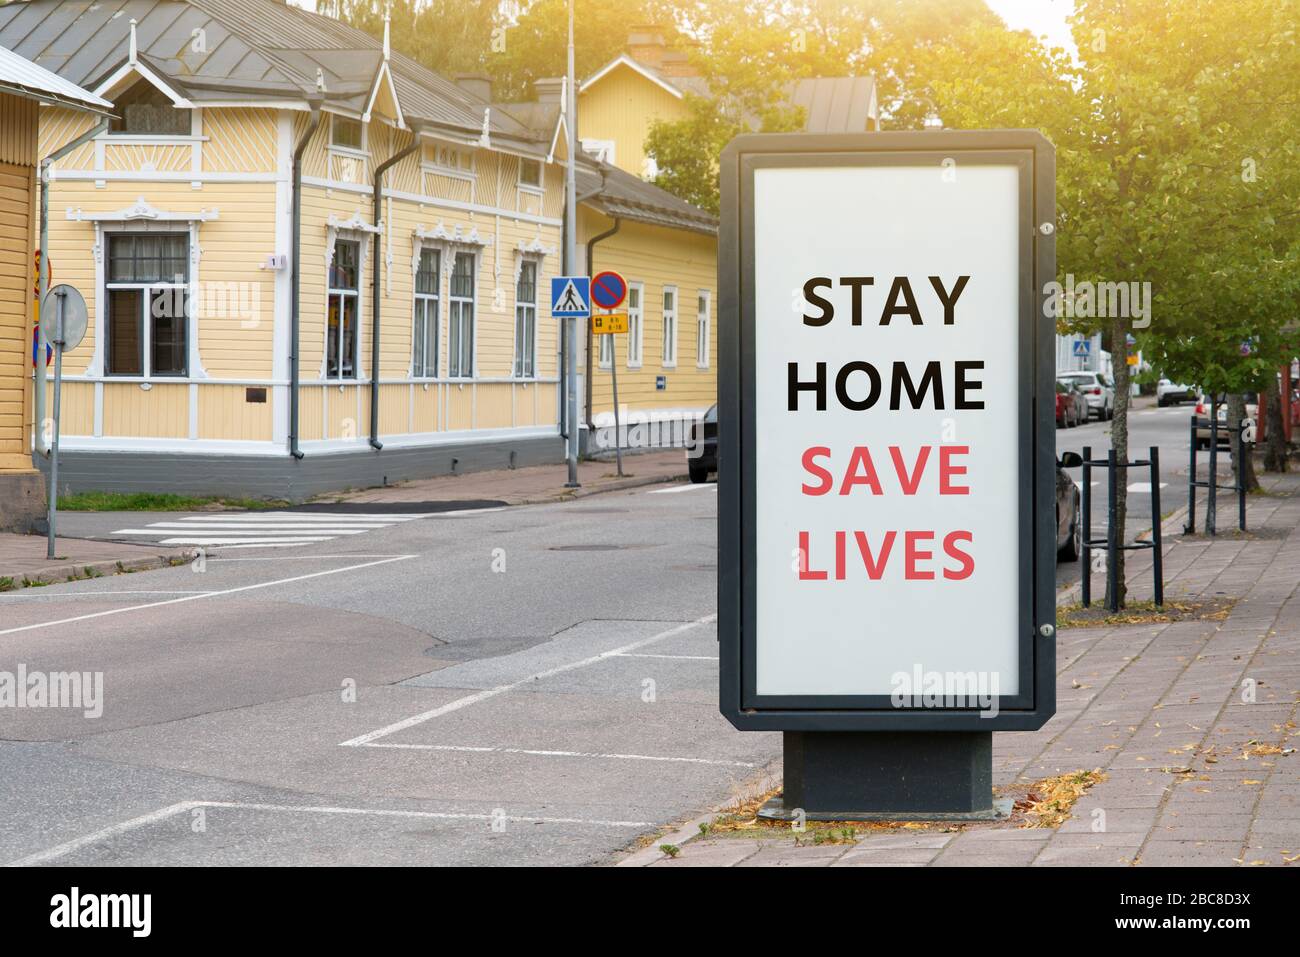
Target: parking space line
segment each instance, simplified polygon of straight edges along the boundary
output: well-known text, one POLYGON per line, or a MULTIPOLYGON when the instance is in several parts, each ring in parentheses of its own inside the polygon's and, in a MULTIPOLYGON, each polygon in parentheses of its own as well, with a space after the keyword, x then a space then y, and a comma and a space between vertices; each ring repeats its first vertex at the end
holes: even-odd
POLYGON ((534 674, 517 681, 487 689, 454 700, 437 708, 421 713, 340 743, 340 746, 351 747, 360 746, 488 699, 495 697, 531 683, 595 663, 620 654, 636 650, 661 640, 678 635, 697 627, 716 621, 716 613, 611 650, 534 674))
POLYGON ((493 753, 548 757, 560 757, 692 764, 749 768, 757 767, 752 763, 732 760, 689 757, 645 755, 640 754, 585 752, 549 749, 531 749, 490 746, 476 746, 391 743, 366 743, 362 747, 477 753, 493 753))
POLYGON ((716 484, 706 483, 690 483, 692 484, 677 485, 667 488, 652 490, 646 494, 674 494, 705 489, 717 489, 716 484))
POLYGON ((219 596, 234 594, 332 575, 417 557, 418 555, 410 554, 333 569, 324 570, 271 581, 225 589, 185 595, 177 598, 112 609, 45 622, 41 622, 0 630, 1 636, 46 628, 141 610, 160 607, 219 596))
POLYGON ((716 656, 669 655, 665 654, 635 653, 624 653, 610 656, 614 657, 637 658, 655 659, 678 660, 718 661, 720 657, 716 656))
POLYGON ((103 841, 199 808, 245 810, 288 813, 304 813, 469 821, 491 821, 503 819, 508 822, 631 828, 658 827, 657 822, 507 815, 501 818, 492 814, 356 808, 350 807, 279 805, 256 803, 195 800, 176 803, 135 818, 121 822, 8 863, 5 867, 19 867, 43 864, 103 841))

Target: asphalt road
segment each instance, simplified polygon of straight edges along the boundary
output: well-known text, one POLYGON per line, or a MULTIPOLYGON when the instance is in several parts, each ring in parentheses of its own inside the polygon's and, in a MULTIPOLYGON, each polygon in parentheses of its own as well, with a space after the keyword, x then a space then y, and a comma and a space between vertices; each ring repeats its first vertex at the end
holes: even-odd
POLYGON ((0 595, 0 670, 103 672, 102 716, 70 708, 0 709, 0 862, 67 864, 579 864, 605 861, 644 833, 727 800, 780 755, 778 735, 735 733, 716 711, 716 485, 615 493, 569 503, 424 517, 292 549, 214 550, 199 564, 0 595))

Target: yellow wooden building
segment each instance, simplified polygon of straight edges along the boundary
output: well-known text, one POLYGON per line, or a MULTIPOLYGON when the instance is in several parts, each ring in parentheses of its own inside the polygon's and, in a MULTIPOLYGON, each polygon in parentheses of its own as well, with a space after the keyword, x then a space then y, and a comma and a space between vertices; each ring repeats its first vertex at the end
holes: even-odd
MULTIPOLYGON (((480 77, 453 82, 388 49, 387 41, 275 0, 112 0, 90 5, 69 0, 31 0, 0 7, 0 44, 115 103, 112 126, 51 164, 49 254, 55 281, 77 285, 90 305, 91 331, 65 361, 61 483, 72 489, 142 489, 302 498, 319 491, 471 469, 557 461, 562 457, 557 323, 549 318, 549 280, 560 272, 564 127, 557 115, 540 125, 495 104, 480 77)), ((627 397, 637 403, 703 409, 713 400, 713 364, 691 333, 700 302, 711 308, 716 272, 712 217, 616 169, 583 160, 579 242, 622 222, 619 233, 596 246, 596 268, 619 268, 638 286, 643 376, 668 375, 666 388, 629 378, 627 397)), ((94 126, 83 113, 43 106, 37 155, 46 157, 94 126)), ((593 403, 603 398, 597 357, 593 403)))
POLYGON ((30 381, 34 354, 32 301, 35 272, 30 240, 36 219, 38 113, 43 103, 74 115, 97 116, 106 112, 111 104, 6 49, 0 47, 0 531, 35 529, 43 513, 45 500, 40 476, 31 458, 31 424, 35 417, 30 381))

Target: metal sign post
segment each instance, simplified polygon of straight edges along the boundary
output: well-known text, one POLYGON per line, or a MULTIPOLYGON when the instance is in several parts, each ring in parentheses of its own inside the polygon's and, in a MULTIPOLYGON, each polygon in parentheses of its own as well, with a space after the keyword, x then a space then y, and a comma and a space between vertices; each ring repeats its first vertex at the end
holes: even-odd
POLYGON ((52 437, 50 447, 50 467, 47 521, 47 558, 55 559, 58 485, 59 447, 61 407, 62 361, 64 352, 80 344, 86 333, 88 322, 87 308, 83 297, 75 288, 65 284, 54 286, 47 294, 40 308, 42 327, 48 320, 52 323, 44 337, 53 343, 55 372, 53 391, 52 437))
MULTIPOLYGON (((627 334, 629 326, 628 314, 594 314, 591 318, 593 334, 610 336, 612 397, 613 401, 616 445, 617 476, 623 477, 621 449, 621 427, 617 383, 617 355, 615 334, 627 334)), ((608 310, 617 309, 626 300, 628 285, 623 276, 615 271, 598 272, 591 280, 590 291, 592 305, 608 310)))
POLYGON ((784 732, 784 793, 759 813, 773 819, 991 819, 1007 813, 992 797, 992 731, 1037 730, 1055 713, 1055 521, 1050 506, 1055 490, 1055 331, 1045 288, 1055 275, 1055 161, 1053 145, 1033 131, 933 131, 842 135, 773 134, 740 136, 723 152, 719 333, 719 615, 721 712, 739 729, 784 732))

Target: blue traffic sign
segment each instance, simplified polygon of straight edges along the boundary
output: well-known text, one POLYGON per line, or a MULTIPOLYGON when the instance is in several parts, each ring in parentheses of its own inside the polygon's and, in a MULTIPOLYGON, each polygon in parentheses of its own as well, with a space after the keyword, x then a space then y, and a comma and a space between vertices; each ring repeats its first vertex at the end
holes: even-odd
POLYGON ((590 279, 585 276, 552 277, 551 288, 552 316, 556 318, 587 318, 590 314, 590 279))
POLYGON ((1091 340, 1076 340, 1073 344, 1073 348, 1072 355, 1078 357, 1085 357, 1090 355, 1091 347, 1091 340))
POLYGON ((627 284, 625 280, 619 273, 612 271, 605 271, 597 274, 593 277, 591 285, 591 295, 593 305, 608 310, 617 309, 624 301, 627 294, 627 284))

